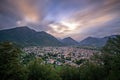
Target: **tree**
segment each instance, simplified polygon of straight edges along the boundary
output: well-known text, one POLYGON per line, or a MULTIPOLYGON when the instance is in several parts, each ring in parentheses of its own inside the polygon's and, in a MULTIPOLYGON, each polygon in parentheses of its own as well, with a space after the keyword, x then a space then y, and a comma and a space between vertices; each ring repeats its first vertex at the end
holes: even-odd
POLYGON ((60 72, 61 73, 59 73, 62 79, 63 80, 80 80, 80 77, 78 68, 70 66, 66 66, 68 65, 64 66, 63 67, 60 72))
POLYGON ((3 42, 5 43, 0 43, 0 79, 3 80, 24 80, 25 78, 25 68, 21 66, 23 65, 20 64, 19 56, 20 58, 20 53, 21 53, 20 49, 16 48, 13 44, 14 43, 7 42, 3 42))
POLYGON ((113 38, 109 38, 109 39, 106 44, 103 48, 103 50, 101 50, 105 53, 108 53, 114 55, 120 55, 120 35, 118 35, 113 38))
POLYGON ((36 57, 34 53, 27 53, 23 52, 21 55, 21 58, 22 62, 21 60, 22 64, 26 65, 31 61, 35 59, 36 59, 36 57))
POLYGON ((102 61, 103 61, 106 74, 107 78, 105 79, 110 80, 120 80, 120 73, 119 75, 120 71, 120 35, 116 36, 114 38, 110 38, 107 43, 103 48, 102 50, 103 54, 102 53, 103 57, 102 55, 102 61))
POLYGON ((80 72, 80 80, 103 80, 104 78, 104 68, 98 64, 90 62, 91 61, 88 61, 86 62, 80 66, 79 70, 80 72))
POLYGON ((29 70, 28 75, 28 80, 61 80, 61 78, 56 74, 58 73, 55 73, 54 69, 47 65, 44 65, 43 62, 42 64, 40 60, 36 59, 32 61, 31 61, 28 66, 28 72, 29 70))
POLYGON ((74 62, 78 65, 79 65, 86 61, 85 59, 79 59, 81 60, 77 60, 74 62))

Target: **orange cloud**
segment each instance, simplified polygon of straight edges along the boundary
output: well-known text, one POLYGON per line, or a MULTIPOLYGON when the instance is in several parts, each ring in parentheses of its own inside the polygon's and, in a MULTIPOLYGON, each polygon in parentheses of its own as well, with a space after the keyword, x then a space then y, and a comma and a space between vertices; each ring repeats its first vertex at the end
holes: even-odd
MULTIPOLYGON (((29 23, 35 23, 39 22, 42 18, 43 15, 41 11, 41 14, 37 8, 36 4, 37 0, 11 0, 8 2, 10 2, 17 7, 19 12, 21 15, 23 19, 22 22, 25 23, 25 22, 27 23, 31 22, 29 23)), ((39 9, 41 9, 40 6, 39 9)))

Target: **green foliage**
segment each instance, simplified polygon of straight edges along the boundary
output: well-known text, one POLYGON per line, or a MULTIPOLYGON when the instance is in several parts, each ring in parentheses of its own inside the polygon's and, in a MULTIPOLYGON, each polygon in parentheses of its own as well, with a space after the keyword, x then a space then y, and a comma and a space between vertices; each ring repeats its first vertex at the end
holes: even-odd
POLYGON ((81 60, 76 60, 76 62, 75 63, 79 65, 86 61, 85 59, 79 59, 81 60))
POLYGON ((83 64, 82 64, 79 69, 80 71, 80 80, 103 80, 104 78, 104 71, 103 67, 102 67, 99 65, 91 62, 87 62, 83 64))
POLYGON ((28 53, 30 54, 24 53, 21 55, 22 62, 21 60, 22 64, 26 65, 31 61, 35 59, 36 59, 35 54, 33 53, 28 53))
POLYGON ((115 54, 116 55, 120 55, 120 35, 119 35, 114 38, 110 38, 107 43, 103 48, 103 52, 106 53, 113 54, 111 55, 115 54))
POLYGON ((51 67, 47 65, 42 64, 41 61, 40 62, 37 58, 36 60, 30 62, 28 66, 28 72, 29 70, 28 75, 28 80, 61 80, 60 77, 56 74, 58 73, 55 73, 54 69, 51 67))
POLYGON ((25 78, 25 68, 21 66, 23 65, 20 64, 19 56, 20 58, 20 53, 21 53, 20 49, 16 48, 12 43, 6 42, 4 43, 0 43, 0 79, 3 80, 24 80, 25 78))
POLYGON ((109 80, 120 80, 120 73, 119 75, 120 71, 120 36, 117 36, 114 38, 109 39, 106 45, 104 46, 102 51, 103 51, 102 61, 103 61, 106 74, 106 79, 109 80))
MULTIPOLYGON (((8 42, 0 44, 0 80, 120 80, 120 42, 120 36, 116 36, 115 38, 111 38, 103 48, 102 50, 102 54, 96 55, 95 55, 89 60, 82 60, 75 62, 78 64, 80 64, 80 67, 73 67, 65 65, 63 66, 53 66, 46 64, 43 63, 41 59, 42 58, 38 58, 33 54, 28 54, 21 52, 21 50, 17 48, 13 44, 8 42)), ((45 60, 47 57, 48 56, 45 56, 45 60)))
POLYGON ((78 68, 74 67, 66 66, 64 66, 62 70, 61 68, 60 75, 62 79, 63 80, 79 80, 80 79, 79 72, 78 68))

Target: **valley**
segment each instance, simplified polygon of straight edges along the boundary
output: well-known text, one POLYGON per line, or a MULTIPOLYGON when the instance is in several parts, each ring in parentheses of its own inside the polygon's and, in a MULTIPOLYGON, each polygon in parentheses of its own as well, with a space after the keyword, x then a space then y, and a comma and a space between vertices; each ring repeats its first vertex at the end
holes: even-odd
POLYGON ((27 53, 27 54, 31 54, 35 56, 35 57, 39 57, 43 59, 42 60, 44 61, 44 63, 48 64, 63 65, 67 65, 65 64, 69 65, 79 67, 81 63, 82 63, 87 60, 90 60, 91 56, 95 55, 96 54, 101 54, 101 52, 99 50, 87 48, 74 47, 70 46, 72 47, 47 47, 33 46, 34 47, 29 47, 23 48, 23 51, 27 53))

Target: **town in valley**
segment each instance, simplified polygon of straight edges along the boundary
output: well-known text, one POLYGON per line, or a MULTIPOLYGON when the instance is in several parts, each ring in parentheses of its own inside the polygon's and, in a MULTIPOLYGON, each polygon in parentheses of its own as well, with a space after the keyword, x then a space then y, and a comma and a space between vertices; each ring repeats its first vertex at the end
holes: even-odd
POLYGON ((48 64, 63 65, 67 65, 79 67, 81 63, 85 61, 86 60, 90 60, 91 57, 96 54, 100 54, 101 53, 100 51, 96 49, 86 48, 74 47, 70 46, 68 47, 69 46, 61 47, 46 47, 34 46, 32 47, 27 47, 23 48, 23 50, 25 53, 35 55, 35 57, 39 57, 42 58, 43 62, 44 60, 44 63, 48 64))

